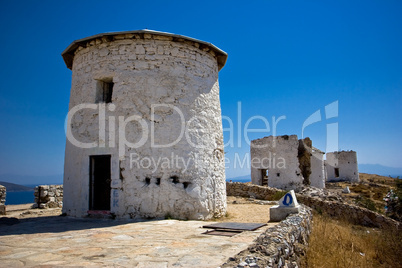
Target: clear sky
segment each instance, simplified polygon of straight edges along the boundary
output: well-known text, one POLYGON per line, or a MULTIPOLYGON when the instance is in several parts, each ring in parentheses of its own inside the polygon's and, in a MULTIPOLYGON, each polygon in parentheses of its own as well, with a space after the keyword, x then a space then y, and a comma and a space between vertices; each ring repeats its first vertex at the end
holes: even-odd
MULTIPOLYGON (((270 132, 250 133, 250 139, 272 135, 272 116, 286 118, 277 123, 277 134, 296 134, 301 137, 303 122, 318 110, 322 120, 304 128, 304 136, 312 137, 314 145, 322 150, 326 149, 327 124, 338 124, 338 145, 341 150, 357 150, 359 163, 378 164, 395 167, 402 167, 402 1, 349 1, 299 1, 278 0, 230 1, 110 1, 2 1, 0 3, 1 50, 0 82, 0 173, 43 176, 63 173, 65 139, 64 122, 68 107, 72 73, 65 65, 60 54, 74 40, 103 32, 148 29, 184 35, 212 43, 228 53, 228 61, 220 73, 220 81, 222 114, 234 121, 234 146, 225 147, 226 155, 233 163, 235 153, 245 154, 250 150, 242 131, 239 145, 238 138, 238 126, 243 129, 247 120, 256 114, 270 122, 270 132), (326 106, 337 101, 338 109, 327 119, 326 106), (241 125, 238 124, 239 105, 241 108, 241 125)), ((249 170, 231 167, 227 169, 228 178, 248 174, 249 170)), ((249 123, 249 128, 263 128, 263 120, 257 119, 249 123)), ((230 143, 231 132, 225 131, 225 142, 230 143)), ((223 123, 226 129, 229 124, 225 119, 223 123)))

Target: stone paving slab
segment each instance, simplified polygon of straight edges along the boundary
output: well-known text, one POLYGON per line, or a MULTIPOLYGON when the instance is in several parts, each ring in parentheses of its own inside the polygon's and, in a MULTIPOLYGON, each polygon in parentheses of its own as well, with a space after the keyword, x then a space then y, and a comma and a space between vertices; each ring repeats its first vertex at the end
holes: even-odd
POLYGON ((232 256, 244 249, 260 234, 273 224, 261 228, 255 231, 247 231, 231 237, 216 236, 200 234, 206 230, 201 227, 209 222, 194 221, 160 220, 153 221, 135 222, 120 220, 80 219, 56 216, 20 219, 18 224, 11 225, 0 225, 0 267, 63 267, 67 266, 84 267, 90 266, 103 267, 217 267, 226 261, 228 257, 232 256))

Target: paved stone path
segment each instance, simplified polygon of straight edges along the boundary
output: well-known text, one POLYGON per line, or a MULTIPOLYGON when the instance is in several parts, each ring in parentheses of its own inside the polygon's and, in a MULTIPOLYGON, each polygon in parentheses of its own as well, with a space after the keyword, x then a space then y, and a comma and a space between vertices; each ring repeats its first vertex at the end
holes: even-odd
POLYGON ((154 221, 134 222, 119 220, 80 219, 57 216, 48 217, 28 218, 21 218, 17 224, 11 225, 0 225, 0 267, 32 267, 36 266, 47 267, 73 266, 78 267, 88 266, 107 267, 217 267, 224 262, 231 256, 246 248, 267 226, 253 232, 244 232, 232 237, 215 236, 200 234, 207 230, 200 227, 208 222, 192 221, 162 220, 154 221))

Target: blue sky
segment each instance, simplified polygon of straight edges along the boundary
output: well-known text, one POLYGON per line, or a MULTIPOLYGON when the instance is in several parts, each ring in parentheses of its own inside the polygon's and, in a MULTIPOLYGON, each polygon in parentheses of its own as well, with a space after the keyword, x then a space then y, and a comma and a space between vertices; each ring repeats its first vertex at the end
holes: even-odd
MULTIPOLYGON (((278 123, 277 134, 301 134, 303 122, 319 109, 324 119, 306 128, 304 132, 313 139, 313 144, 322 150, 326 149, 326 125, 338 123, 339 149, 357 151, 359 163, 402 167, 402 146, 400 141, 402 129, 402 1, 314 1, 258 0, 253 1, 205 1, 201 2, 175 1, 0 1, 1 50, 0 119, 0 174, 13 174, 43 176, 63 173, 65 137, 64 121, 68 108, 71 73, 66 67, 60 54, 74 40, 103 32, 148 29, 184 35, 213 43, 229 54, 227 63, 220 73, 222 115, 232 118, 236 130, 233 137, 237 141, 237 120, 239 101, 242 108, 241 128, 249 118, 258 114, 272 123, 272 117, 287 117, 278 123), (325 106, 338 100, 338 117, 325 119, 325 106)), ((250 150, 243 136, 241 146, 225 147, 226 156, 234 161, 235 152, 243 155, 250 150)), ((247 174, 249 170, 230 167, 227 171, 228 178, 247 174)), ((272 135, 272 131, 264 133, 253 133, 248 136, 252 139, 272 135)), ((253 120, 249 128, 262 128, 262 120, 253 120)), ((225 132, 225 142, 229 141, 231 133, 225 132)))

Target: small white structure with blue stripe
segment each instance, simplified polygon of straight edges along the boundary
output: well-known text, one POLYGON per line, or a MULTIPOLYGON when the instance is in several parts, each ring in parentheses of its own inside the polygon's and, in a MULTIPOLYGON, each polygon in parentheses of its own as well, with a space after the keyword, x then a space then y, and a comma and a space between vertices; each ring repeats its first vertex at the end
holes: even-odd
POLYGON ((298 204, 294 190, 292 190, 287 193, 279 200, 279 204, 274 206, 270 208, 270 220, 271 222, 275 222, 280 221, 286 218, 288 215, 298 213, 299 211, 300 205, 298 204))

